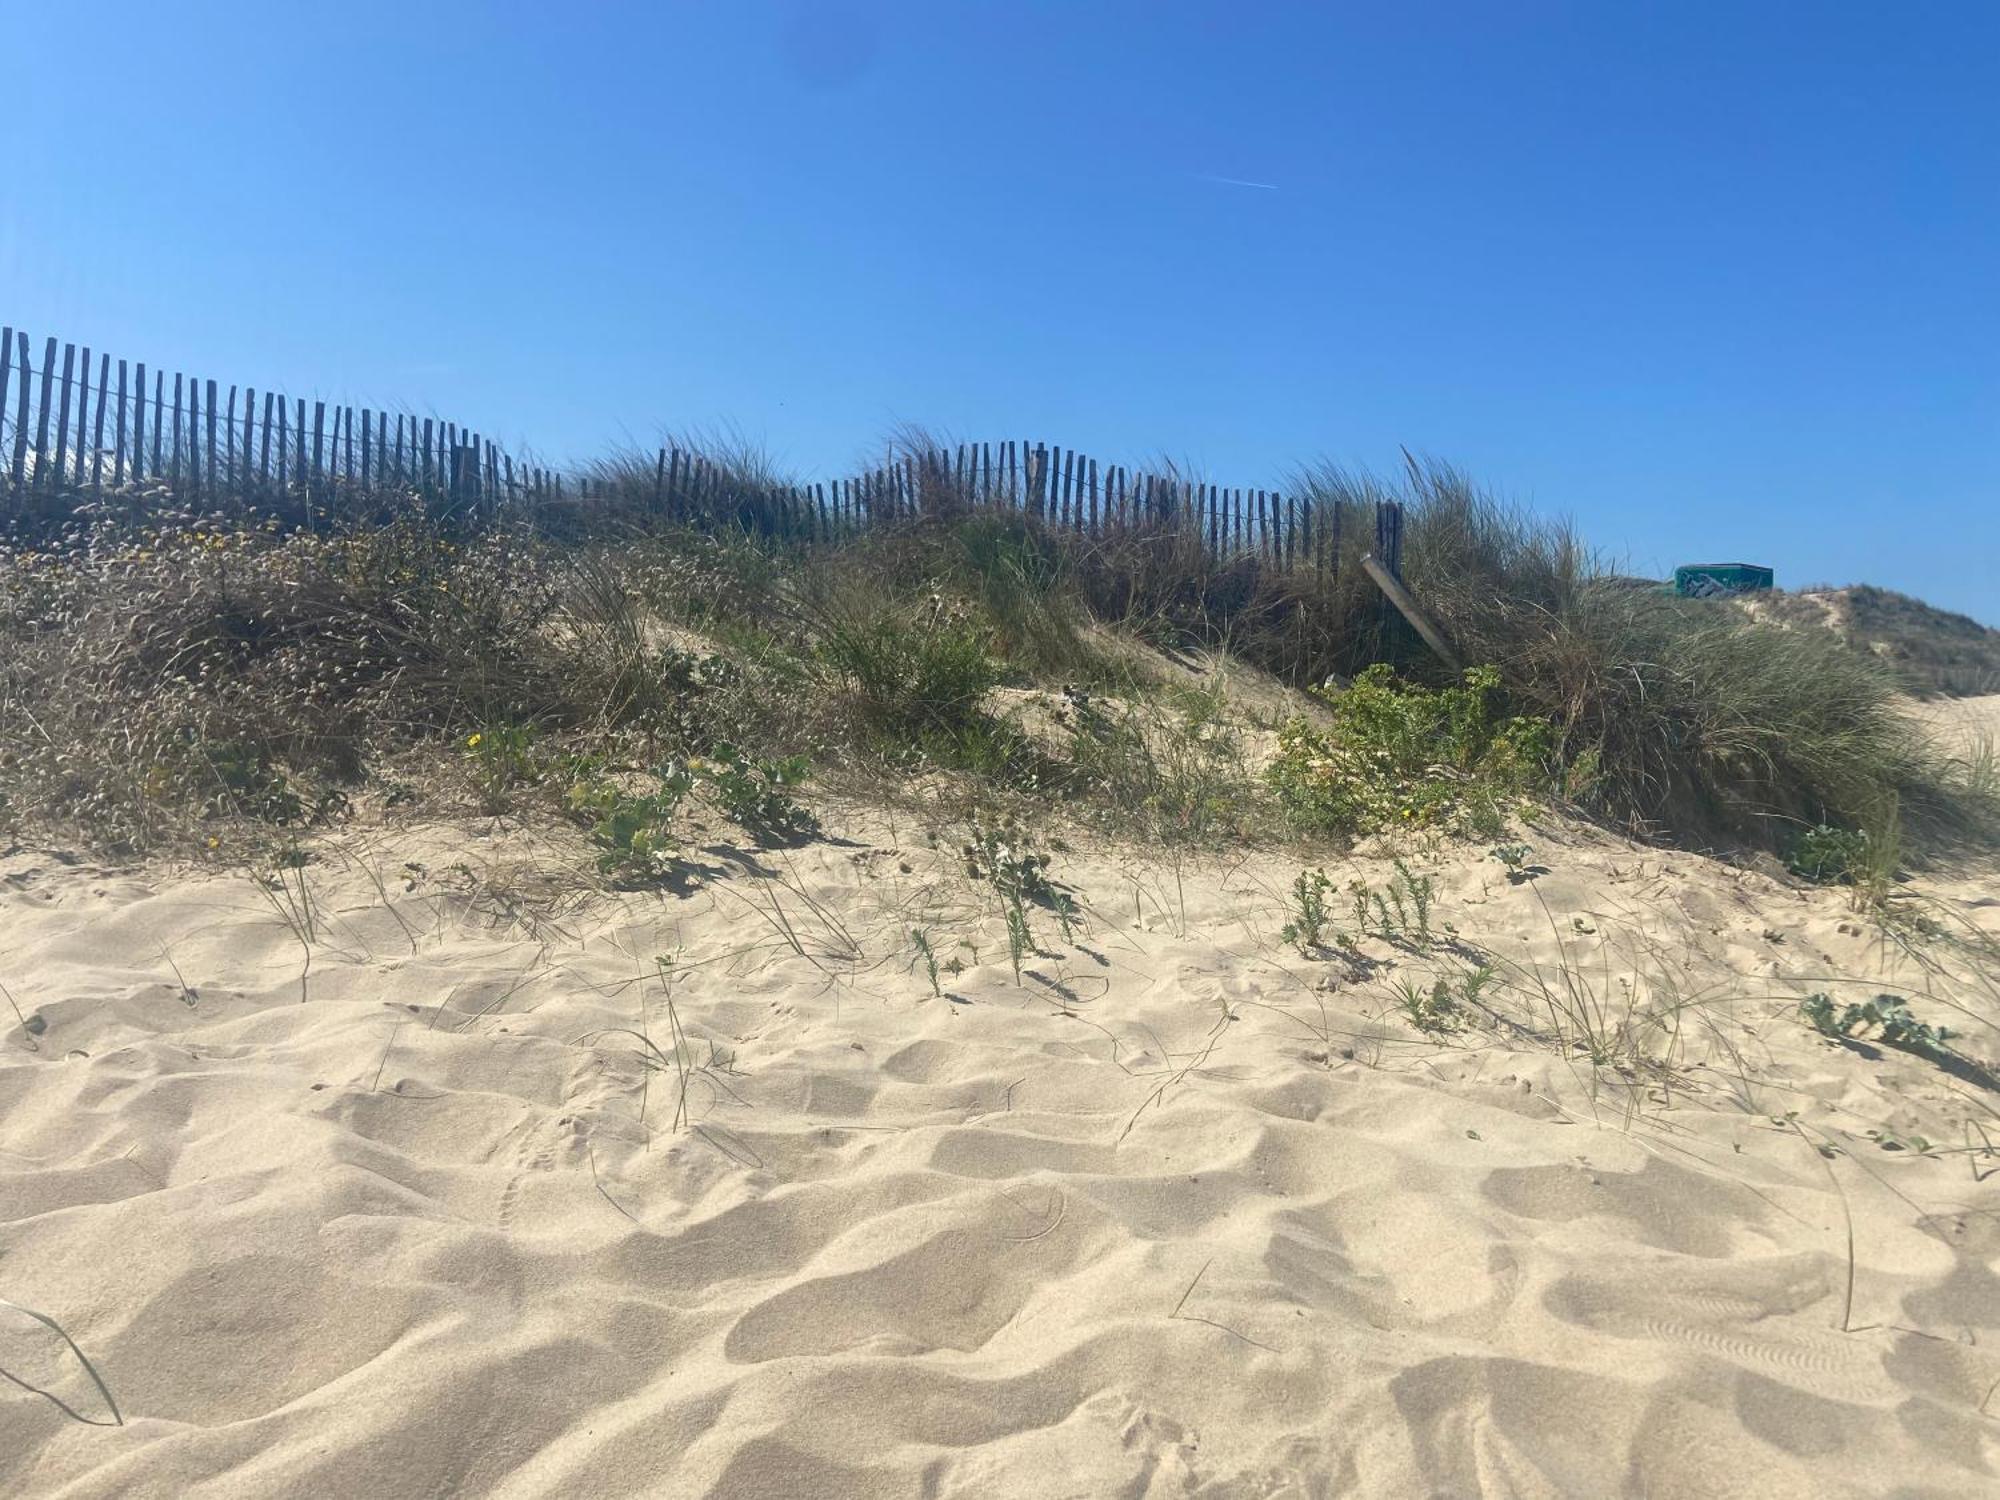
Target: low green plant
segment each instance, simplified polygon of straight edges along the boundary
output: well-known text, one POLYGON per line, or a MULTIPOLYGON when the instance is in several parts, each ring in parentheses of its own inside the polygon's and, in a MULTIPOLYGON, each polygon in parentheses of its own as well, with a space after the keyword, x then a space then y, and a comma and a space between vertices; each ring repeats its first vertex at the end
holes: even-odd
POLYGON ((676 848, 670 829, 671 821, 696 784, 695 774, 684 765, 670 762, 655 769, 653 786, 641 794, 628 793, 604 777, 577 782, 568 792, 568 807, 583 820, 597 849, 600 873, 634 879, 656 879, 670 872, 676 848))
POLYGON ((1348 884, 1356 926, 1363 934, 1372 931, 1387 940, 1415 947, 1426 947, 1434 941, 1431 919, 1435 898, 1435 883, 1431 876, 1414 874, 1401 859, 1395 860, 1393 876, 1378 889, 1358 879, 1348 884))
POLYGON ((798 803, 788 790, 802 783, 810 773, 810 760, 803 755, 773 759, 748 757, 731 745, 714 747, 708 757, 690 766, 707 780, 717 805, 730 820, 762 838, 787 841, 811 837, 819 831, 818 817, 798 803))
POLYGON ((1873 1041, 1933 1059, 1952 1051, 1948 1044, 1953 1033, 1947 1028, 1918 1020, 1903 998, 1884 992, 1867 1001, 1839 1006, 1824 992, 1812 994, 1799 1006, 1805 1020, 1826 1037, 1844 1040, 1858 1039, 1871 1032, 1873 1041))
POLYGON ((1857 883, 1869 865, 1870 840, 1866 830, 1840 828, 1822 823, 1800 833, 1787 858, 1788 869, 1802 878, 1821 884, 1857 883))
POLYGON ((1390 667, 1379 663, 1364 670, 1344 693, 1319 692, 1332 710, 1333 722, 1324 727, 1296 717, 1281 730, 1278 754, 1267 775, 1282 805, 1299 824, 1318 830, 1351 833, 1384 826, 1449 826, 1469 818, 1480 829, 1492 828, 1493 794, 1545 784, 1553 743, 1551 727, 1543 720, 1497 715, 1500 673, 1489 665, 1467 669, 1460 685, 1436 689, 1399 681, 1390 667))
POLYGON ((211 789, 204 810, 212 815, 239 815, 280 826, 296 825, 308 820, 305 802, 284 773, 259 748, 235 742, 202 743, 197 751, 211 789))
POLYGON ((1303 956, 1311 956, 1312 951, 1322 947, 1328 916, 1327 895, 1332 889, 1332 883, 1321 868, 1301 873, 1294 880, 1292 917, 1281 930, 1282 940, 1297 948, 1303 956))
POLYGON ((1413 1026, 1428 1036, 1441 1037, 1463 1031, 1467 1022, 1449 979, 1438 976, 1427 989, 1411 979, 1400 980, 1394 987, 1400 1009, 1413 1026))
POLYGON ((1523 842, 1513 842, 1496 846, 1490 850, 1491 856, 1502 863, 1507 871, 1509 883, 1518 884, 1530 878, 1528 862, 1532 854, 1532 847, 1523 842))

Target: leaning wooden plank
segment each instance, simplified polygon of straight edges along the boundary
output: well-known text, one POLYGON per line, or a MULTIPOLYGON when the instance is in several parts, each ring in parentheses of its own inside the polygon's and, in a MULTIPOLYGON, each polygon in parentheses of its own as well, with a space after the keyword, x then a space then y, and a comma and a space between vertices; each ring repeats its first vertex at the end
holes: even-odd
POLYGON ((1440 629, 1422 611, 1404 585, 1396 578, 1370 552, 1361 559, 1363 569, 1445 665, 1456 671, 1462 670, 1461 660, 1440 629))

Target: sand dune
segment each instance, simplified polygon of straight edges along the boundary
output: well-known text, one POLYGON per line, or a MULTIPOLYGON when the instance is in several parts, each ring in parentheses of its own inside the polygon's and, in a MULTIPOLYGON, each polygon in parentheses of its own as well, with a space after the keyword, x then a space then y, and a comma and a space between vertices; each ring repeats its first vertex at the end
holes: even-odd
MULTIPOLYGON (((846 838, 789 852, 705 849, 710 875, 693 893, 562 896, 560 844, 480 823, 326 845, 307 873, 319 929, 309 949, 246 877, 178 868, 105 869, 20 850, 0 861, 0 976, 27 1018, 0 1045, 0 1296, 52 1318, 93 1362, 123 1421, 55 1332, 0 1306, 0 1490, 46 1496, 487 1495, 1942 1496, 2000 1492, 2000 1161, 1960 1149, 2000 1129, 1995 1095, 1902 1052, 1826 1043, 1796 1019, 1802 994, 1892 984, 1988 1058, 2000 1052, 1993 981, 1946 939, 1894 942, 1850 914, 1842 897, 1572 829, 1531 834, 1546 875, 1516 885, 1470 851, 1435 856, 1437 946, 1366 942, 1367 965, 1297 954, 1277 937, 1296 861, 1060 855, 1087 919, 1068 940, 1046 915, 1018 986, 993 897, 915 831, 833 816, 846 838), (1582 987, 1615 1023, 1629 995, 1672 1014, 1653 1040, 1672 1068, 1623 1076, 1496 1024, 1428 1039, 1396 1013, 1397 984, 1461 970, 1475 947, 1516 966, 1504 1014, 1534 1026, 1531 976, 1582 987), (934 999, 907 936, 918 925, 965 965, 934 999)), ((1949 923, 2000 928, 1992 885, 1938 890, 1949 923)), ((1328 875, 1383 881, 1388 863, 1361 859, 1328 875)))

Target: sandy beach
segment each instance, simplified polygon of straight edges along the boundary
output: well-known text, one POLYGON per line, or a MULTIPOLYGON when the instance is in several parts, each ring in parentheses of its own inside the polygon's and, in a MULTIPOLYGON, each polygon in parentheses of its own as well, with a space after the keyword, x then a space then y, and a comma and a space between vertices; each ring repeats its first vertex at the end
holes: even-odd
MULTIPOLYGON (((1553 823, 1529 830, 1540 873, 1518 881, 1473 851, 1433 851, 1435 943, 1364 940, 1354 954, 1306 957, 1279 939, 1296 859, 1067 852, 1053 867, 1083 908, 1070 936, 1043 920, 1017 984, 992 895, 918 827, 831 811, 832 840, 789 851, 703 843, 692 892, 574 894, 559 849, 528 829, 484 819, 323 841, 306 872, 312 941, 246 876, 194 868, 106 868, 18 850, 0 864, 0 972, 22 1016, 0 1048, 0 1295, 57 1323, 103 1382, 44 1323, 0 1307, 0 1489, 44 1496, 450 1495, 1977 1496, 2000 1475, 2000 1226, 1993 1094, 1900 1050, 1828 1042, 1799 1021, 1801 997, 1895 983, 1977 1055, 1997 1054, 1993 982, 1948 942, 1899 943, 1851 917, 1845 895, 1553 823), (1535 976, 1599 1009, 1607 1029, 1649 1012, 1664 1068, 1626 1073, 1486 1029, 1425 1036, 1396 1005, 1475 948, 1505 966, 1526 1028, 1535 976), (908 936, 918 926, 946 965, 935 996, 908 936)), ((1947 923, 2000 932, 1992 885, 1944 883, 1925 897, 1947 923)), ((1334 884, 1393 879, 1389 862, 1330 863, 1334 884)))

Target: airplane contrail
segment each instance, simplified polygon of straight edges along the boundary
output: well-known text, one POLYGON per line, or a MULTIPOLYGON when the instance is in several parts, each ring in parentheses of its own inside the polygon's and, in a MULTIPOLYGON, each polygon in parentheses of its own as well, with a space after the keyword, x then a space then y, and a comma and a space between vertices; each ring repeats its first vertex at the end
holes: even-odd
POLYGON ((1240 179, 1212 174, 1204 173, 1197 175, 1200 180, 1221 184, 1253 189, 1272 191, 1278 190, 1278 185, 1265 182, 1240 179))

